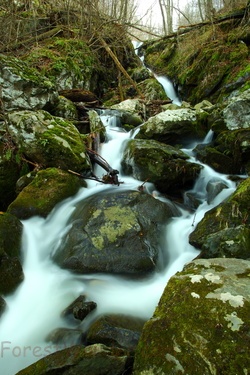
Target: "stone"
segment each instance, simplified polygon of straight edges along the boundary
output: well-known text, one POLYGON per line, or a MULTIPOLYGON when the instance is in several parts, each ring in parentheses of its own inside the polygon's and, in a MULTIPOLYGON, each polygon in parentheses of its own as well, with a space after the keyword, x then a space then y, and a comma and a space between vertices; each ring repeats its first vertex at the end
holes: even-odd
POLYGON ((250 298, 250 262, 246 260, 221 258, 195 260, 184 267, 183 271, 179 272, 170 279, 165 289, 153 316, 145 325, 136 351, 133 375, 156 374, 202 374, 206 375, 217 374, 233 375, 238 374, 247 374, 249 370, 250 298))
POLYGON ((137 191, 117 191, 110 193, 98 193, 78 203, 74 212, 69 220, 69 229, 56 250, 53 257, 54 261, 62 267, 82 274, 97 272, 133 275, 141 276, 153 271, 159 266, 157 261, 161 254, 161 229, 168 219, 179 212, 174 205, 166 203, 154 198, 149 194, 137 191))
POLYGON ((68 375, 121 375, 127 371, 127 369, 131 367, 132 360, 128 352, 120 348, 110 348, 100 344, 97 344, 86 347, 79 345, 74 346, 56 352, 46 356, 35 363, 18 372, 17 375, 49 375, 53 374, 68 375))

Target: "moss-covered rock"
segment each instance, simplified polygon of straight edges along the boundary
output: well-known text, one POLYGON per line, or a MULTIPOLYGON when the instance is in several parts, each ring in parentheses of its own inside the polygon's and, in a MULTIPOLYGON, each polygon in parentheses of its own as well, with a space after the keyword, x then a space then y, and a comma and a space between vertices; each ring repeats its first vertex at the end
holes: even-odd
POLYGON ((2 213, 0 216, 0 293, 6 294, 13 292, 16 287, 20 284, 24 277, 20 260, 21 260, 21 247, 22 229, 23 227, 21 222, 14 216, 8 213, 2 213))
POLYGON ((206 120, 202 121, 197 116, 196 111, 188 108, 180 108, 182 109, 171 110, 167 110, 149 118, 140 128, 140 130, 135 138, 140 139, 153 139, 165 143, 172 145, 187 145, 189 141, 193 141, 196 139, 201 139, 205 137, 206 131, 206 120))
POLYGON ((225 131, 221 132, 217 137, 215 141, 215 146, 219 153, 223 153, 224 157, 228 157, 231 159, 232 169, 229 173, 240 174, 248 173, 250 170, 250 129, 235 129, 237 130, 225 131))
POLYGON ((154 78, 148 78, 140 83, 138 86, 138 87, 146 100, 152 101, 153 100, 164 100, 168 98, 166 94, 162 85, 154 78))
POLYGON ((179 214, 178 210, 172 205, 154 199, 151 195, 132 191, 114 191, 110 193, 105 193, 92 196, 77 204, 76 208, 70 220, 71 225, 55 253, 53 258, 61 267, 69 269, 77 273, 101 272, 143 275, 153 271, 159 266, 157 261, 161 256, 161 228, 168 219, 179 214))
POLYGON ((122 348, 134 351, 136 347, 145 321, 139 318, 132 317, 124 315, 116 314, 118 315, 106 315, 101 317, 91 324, 86 337, 88 343, 101 343, 108 346, 122 347, 122 348))
POLYGON ((220 256, 220 254, 228 256, 235 256, 239 257, 248 258, 250 246, 249 237, 249 226, 250 222, 249 215, 250 202, 249 204, 250 184, 250 178, 248 178, 240 183, 235 192, 225 201, 206 213, 203 219, 198 224, 194 231, 190 235, 189 240, 192 245, 198 248, 203 248, 202 256, 207 257, 205 249, 209 249, 208 254, 215 256, 220 256), (214 244, 220 242, 220 238, 222 241, 221 247, 214 244), (233 245, 235 240, 235 251, 233 245), (242 248, 242 256, 241 253, 240 248, 242 248), (235 229, 239 227, 237 232, 235 229), (232 250, 229 249, 232 245, 232 250), (244 225, 246 229, 243 229, 244 225), (235 239, 232 237, 235 235, 235 239), (238 249, 236 252, 236 246, 238 249))
POLYGON ((80 134, 76 128, 71 122, 59 117, 55 117, 44 111, 21 111, 19 112, 13 112, 8 115, 6 125, 9 133, 13 141, 20 150, 24 153, 26 157, 34 163, 38 163, 44 167, 55 167, 63 169, 70 169, 78 172, 84 169, 89 169, 89 163, 85 153, 85 148, 80 134))
POLYGON ((64 118, 70 120, 78 120, 78 112, 76 107, 72 101, 68 99, 63 96, 59 96, 58 101, 58 102, 51 110, 51 114, 55 116, 64 118))
POLYGON ((82 185, 81 180, 77 177, 65 171, 55 168, 47 168, 49 169, 42 170, 38 172, 30 184, 23 188, 17 197, 9 206, 7 211, 21 219, 26 219, 36 215, 45 217, 49 214, 56 204, 76 193, 82 185))
POLYGON ((187 162, 188 156, 181 151, 169 145, 152 140, 134 139, 128 142, 124 151, 122 162, 121 162, 124 173, 130 175, 139 180, 153 182, 156 186, 158 190, 164 193, 170 193, 174 191, 176 193, 193 184, 196 179, 198 174, 202 167, 198 164, 187 162))
POLYGON ((28 66, 35 67, 39 71, 40 75, 45 76, 55 85, 58 91, 66 89, 79 88, 84 88, 86 89, 93 88, 96 80, 97 62, 96 55, 82 38, 70 38, 61 36, 48 39, 38 46, 33 46, 28 55, 22 56, 22 59, 30 65, 28 66))
POLYGON ((250 262, 236 259, 224 259, 219 258, 211 260, 196 260, 187 265, 183 270, 171 278, 165 289, 153 316, 145 325, 136 351, 133 375, 154 374, 201 374, 208 375, 212 374, 231 375, 248 373, 249 367, 249 354, 250 346, 249 342, 250 322, 250 280, 249 276, 250 262))
POLYGON ((35 110, 53 106, 57 102, 58 94, 55 87, 51 81, 43 75, 39 73, 36 69, 31 67, 23 61, 11 56, 0 55, 0 84, 2 88, 2 92, 1 96, 4 103, 4 108, 6 111, 21 110, 35 110))
POLYGON ((131 359, 128 352, 120 348, 110 348, 100 344, 96 344, 87 347, 79 346, 74 346, 58 351, 43 358, 26 368, 18 372, 18 375, 48 375, 53 374, 68 375, 72 374, 77 375, 104 375, 108 374, 113 375, 122 375, 131 365, 131 359))

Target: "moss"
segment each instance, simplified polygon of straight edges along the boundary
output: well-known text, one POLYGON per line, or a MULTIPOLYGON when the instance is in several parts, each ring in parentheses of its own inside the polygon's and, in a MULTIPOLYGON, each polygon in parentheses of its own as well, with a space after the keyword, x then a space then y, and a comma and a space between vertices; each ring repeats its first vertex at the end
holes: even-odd
POLYGON ((26 186, 18 196, 15 201, 12 202, 8 208, 8 212, 12 213, 21 219, 26 219, 34 215, 39 215, 45 217, 51 212, 55 205, 68 197, 74 195, 79 190, 81 183, 79 179, 75 176, 56 168, 48 168, 48 169, 40 171, 28 186, 26 186))
MULTIPOLYGON (((171 278, 162 296, 153 316, 145 325, 136 353, 135 364, 133 373, 137 375, 153 369, 155 374, 175 374, 179 373, 198 374, 204 374, 219 373, 225 375, 239 373, 248 368, 249 332, 249 301, 244 300, 243 306, 236 307, 227 302, 208 296, 213 295, 213 291, 222 286, 201 277, 199 282, 191 283, 191 277, 179 273, 171 278)), ((192 267, 191 275, 204 276, 203 266, 192 267)), ((223 273, 217 271, 216 276, 221 278, 223 273)))
POLYGON ((7 66, 12 72, 14 74, 21 77, 25 80, 25 79, 33 82, 38 86, 44 86, 44 87, 49 89, 54 87, 50 80, 38 72, 38 70, 29 66, 26 62, 20 60, 14 57, 0 55, 0 64, 2 64, 4 68, 5 67, 7 66))

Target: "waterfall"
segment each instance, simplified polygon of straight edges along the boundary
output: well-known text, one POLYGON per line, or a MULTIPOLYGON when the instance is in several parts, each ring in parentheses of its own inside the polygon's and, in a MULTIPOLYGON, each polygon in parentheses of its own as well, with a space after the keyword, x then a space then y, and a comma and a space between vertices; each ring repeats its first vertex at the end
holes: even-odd
MULTIPOLYGON (((104 185, 96 181, 88 180, 88 188, 83 188, 74 196, 58 204, 47 218, 35 217, 23 221, 23 240, 22 245, 24 280, 14 293, 5 298, 8 306, 0 321, 0 365, 1 373, 5 375, 13 375, 21 369, 49 354, 64 347, 45 342, 47 335, 54 329, 60 327, 75 328, 72 322, 66 322, 61 317, 61 312, 81 294, 86 295, 88 299, 97 302, 97 308, 91 319, 105 313, 120 313, 133 315, 147 319, 151 317, 161 295, 170 277, 178 271, 182 270, 184 264, 190 261, 198 255, 198 251, 189 244, 188 237, 207 210, 215 206, 235 189, 234 183, 228 180, 227 176, 218 174, 205 165, 191 193, 204 197, 202 202, 195 213, 182 207, 182 216, 173 218, 165 227, 163 235, 165 239, 164 250, 169 263, 165 268, 146 279, 138 281, 113 275, 99 274, 77 275, 62 269, 52 262, 51 255, 61 240, 67 228, 67 221, 74 209, 76 203, 92 195, 113 189, 123 189, 127 190, 136 189, 142 182, 122 174, 118 177, 124 182, 119 186, 104 185), (206 200, 206 185, 210 178, 216 175, 224 181, 228 188, 223 190, 209 205, 206 200)), ((133 133, 127 133, 109 116, 104 112, 101 117, 107 129, 107 141, 101 147, 101 154, 113 168, 121 170, 120 163, 124 146, 133 133)), ((81 323, 81 329, 85 330, 90 322, 90 317, 81 323)), ((98 167, 94 173, 100 175, 104 172, 98 167)), ((165 199, 159 193, 155 199, 165 199)), ((153 184, 146 184, 150 189, 154 189, 153 184)))

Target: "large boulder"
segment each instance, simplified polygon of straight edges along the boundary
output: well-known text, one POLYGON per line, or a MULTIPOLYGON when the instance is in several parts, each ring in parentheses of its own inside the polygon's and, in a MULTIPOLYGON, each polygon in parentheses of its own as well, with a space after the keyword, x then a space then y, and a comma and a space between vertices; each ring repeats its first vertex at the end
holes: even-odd
POLYGON ((187 161, 188 157, 185 153, 171 146, 154 140, 133 139, 128 142, 124 151, 123 158, 121 163, 124 173, 128 175, 132 175, 134 178, 145 182, 146 180, 155 184, 158 190, 164 193, 179 192, 183 191, 184 189, 193 185, 202 167, 195 163, 191 163, 187 161))
POLYGON ((6 111, 21 110, 36 110, 50 108, 57 102, 58 94, 56 89, 49 79, 45 77, 34 68, 30 68, 28 64, 14 57, 0 55, 0 74, 1 98, 4 103, 4 108, 6 111))
POLYGON ((77 177, 63 170, 55 168, 50 168, 39 171, 28 185, 24 187, 15 200, 8 207, 7 211, 22 220, 36 215, 45 217, 49 214, 56 204, 69 197, 77 193, 77 192, 82 185, 81 180, 77 177))
POLYGON ((22 282, 24 277, 22 268, 21 263, 21 249, 22 229, 23 227, 21 222, 14 216, 8 213, 1 213, 0 216, 0 294, 5 294, 13 292, 18 285, 22 282))
POLYGON ((245 260, 217 258, 208 260, 196 260, 187 265, 182 272, 178 273, 171 278, 165 289, 153 316, 144 326, 136 352, 133 375, 156 374, 201 374, 205 375, 218 374, 224 375, 247 374, 249 370, 250 330, 250 280, 249 276, 250 262, 245 260))
POLYGON ((114 191, 111 193, 105 193, 92 196, 77 204, 77 206, 69 222, 70 226, 54 255, 53 258, 61 267, 66 268, 78 273, 101 272, 129 274, 141 275, 154 270, 157 266, 157 260, 161 253, 161 228, 170 217, 178 215, 178 210, 173 206, 155 199, 150 195, 134 191, 114 191))
POLYGON ((205 128, 200 123, 199 117, 196 112, 196 111, 189 108, 181 108, 174 110, 165 110, 150 118, 141 126, 139 131, 135 138, 140 139, 151 139, 159 141, 167 144, 174 145, 187 145, 189 141, 194 141, 194 139, 202 139, 205 135, 205 128))
POLYGON ((203 258, 216 257, 220 257, 224 256, 229 257, 233 257, 247 259, 250 257, 250 230, 249 226, 250 222, 249 213, 250 205, 249 201, 250 187, 250 178, 248 178, 240 183, 236 190, 228 199, 206 213, 203 219, 198 224, 194 231, 189 235, 189 242, 194 246, 201 249, 200 257, 203 258))
POLYGON ((237 91, 236 95, 232 95, 228 100, 227 106, 223 109, 223 115, 226 126, 229 130, 233 130, 245 128, 250 128, 250 113, 249 109, 250 105, 250 88, 242 93, 237 91))
POLYGON ((63 169, 71 169, 75 171, 79 171, 89 168, 89 163, 85 153, 85 148, 80 134, 76 128, 71 122, 59 117, 55 117, 42 110, 40 111, 24 111, 12 112, 8 114, 6 122, 7 130, 16 146, 25 154, 26 158, 35 163, 40 164, 44 167, 57 167, 63 169))
POLYGON ((41 359, 35 363, 18 372, 18 375, 49 375, 53 374, 68 375, 108 375, 123 375, 131 365, 131 359, 128 352, 120 348, 110 348, 100 344, 96 344, 86 347, 78 345, 55 352, 41 359))

